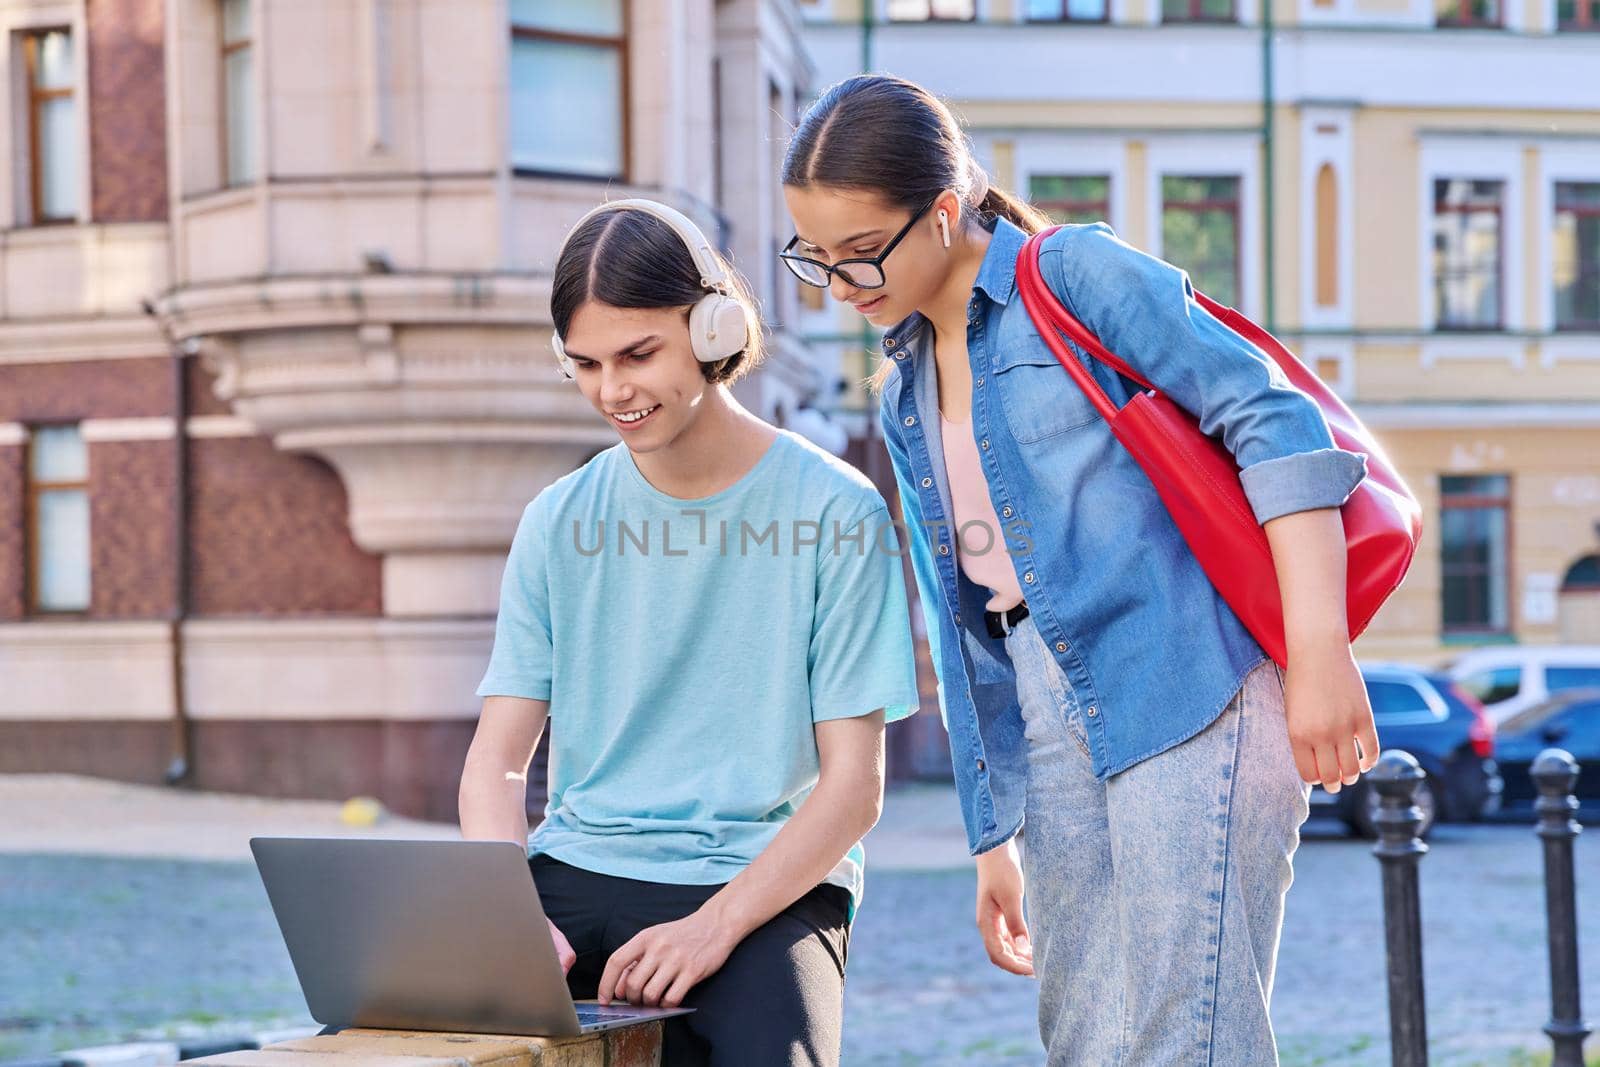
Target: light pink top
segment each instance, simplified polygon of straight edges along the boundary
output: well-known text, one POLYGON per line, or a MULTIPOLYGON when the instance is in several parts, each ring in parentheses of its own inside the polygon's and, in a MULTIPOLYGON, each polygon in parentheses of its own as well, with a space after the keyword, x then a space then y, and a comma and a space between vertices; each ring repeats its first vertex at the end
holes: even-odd
POLYGON ((955 519, 955 539, 960 569, 976 584, 987 587, 992 593, 985 609, 992 611, 1007 611, 1024 600, 1005 542, 1004 530, 993 507, 969 420, 958 422, 950 420, 941 413, 942 442, 955 519))

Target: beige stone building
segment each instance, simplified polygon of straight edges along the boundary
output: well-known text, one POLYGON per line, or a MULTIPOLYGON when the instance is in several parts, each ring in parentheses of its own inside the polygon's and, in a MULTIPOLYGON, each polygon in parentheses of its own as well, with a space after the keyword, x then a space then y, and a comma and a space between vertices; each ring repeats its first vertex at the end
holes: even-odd
MULTIPOLYGON (((925 83, 954 105, 995 177, 1066 220, 1105 219, 1128 241, 1188 268, 1198 287, 1271 327, 1337 388, 1377 432, 1425 505, 1425 538, 1409 579, 1358 646, 1363 656, 1433 661, 1480 642, 1600 642, 1600 76, 1600 5, 1594 0, 1272 0, 1270 12, 1247 0, 823 0, 809 5, 805 43, 816 60, 818 86, 869 68, 925 83)), ((857 325, 822 307, 808 323, 809 333, 851 355, 862 347, 837 336, 857 325)))
POLYGON ((479 705, 472 692, 486 662, 504 555, 525 502, 616 437, 556 370, 549 351, 548 284, 556 249, 569 226, 599 201, 640 194, 670 202, 698 220, 754 282, 774 334, 768 366, 740 386, 752 409, 842 446, 843 434, 805 406, 832 392, 837 373, 793 329, 794 287, 777 285, 781 201, 775 177, 784 139, 811 74, 792 0, 151 0, 0 0, 0 71, 9 105, 0 117, 0 404, 0 770, 71 770, 216 788, 336 797, 373 792, 405 812, 453 818, 457 778, 479 705))

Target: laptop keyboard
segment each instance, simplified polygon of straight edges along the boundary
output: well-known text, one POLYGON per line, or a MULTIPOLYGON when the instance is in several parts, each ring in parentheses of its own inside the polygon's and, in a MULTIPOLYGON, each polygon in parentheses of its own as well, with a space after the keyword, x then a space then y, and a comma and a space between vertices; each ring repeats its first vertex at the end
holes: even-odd
POLYGON ((639 1009, 629 1006, 605 1006, 587 1003, 574 1004, 580 1023, 599 1022, 639 1017, 643 1014, 639 1009))

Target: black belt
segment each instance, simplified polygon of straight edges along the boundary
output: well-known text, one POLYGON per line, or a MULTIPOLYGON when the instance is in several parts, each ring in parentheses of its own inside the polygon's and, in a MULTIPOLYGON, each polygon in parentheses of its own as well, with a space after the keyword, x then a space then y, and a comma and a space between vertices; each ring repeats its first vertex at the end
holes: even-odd
POLYGON ((993 639, 1002 639, 1008 635, 1012 629, 1029 615, 1029 610, 1025 601, 1004 612, 984 611, 984 617, 988 634, 993 639))

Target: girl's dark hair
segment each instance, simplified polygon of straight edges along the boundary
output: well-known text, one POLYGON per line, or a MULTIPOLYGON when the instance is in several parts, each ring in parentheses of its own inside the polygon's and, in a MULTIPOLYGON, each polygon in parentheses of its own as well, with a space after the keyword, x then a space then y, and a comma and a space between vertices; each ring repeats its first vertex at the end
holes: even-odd
MULTIPOLYGON (((971 213, 984 222, 1001 216, 1031 235, 1053 225, 1046 215, 1023 200, 993 185, 974 157, 969 141, 948 106, 923 87, 898 77, 862 74, 829 86, 803 116, 786 150, 782 173, 783 184, 797 187, 820 186, 876 192, 897 206, 913 212, 945 189, 954 191, 971 213)), ((894 366, 885 360, 867 384, 879 390, 894 366)))
MULTIPOLYGON (((551 304, 552 321, 557 334, 564 338, 579 307, 591 300, 619 308, 686 308, 706 296, 695 261, 681 237, 668 224, 650 214, 629 208, 618 208, 591 216, 568 237, 558 256, 552 283, 551 304)), ((748 328, 746 345, 739 353, 717 362, 699 365, 708 383, 721 384, 734 382, 759 364, 764 354, 757 306, 748 285, 719 254, 714 253, 728 280, 732 296, 745 306, 748 328)))
POLYGON ((969 210, 984 218, 1004 217, 1029 234, 1051 226, 1049 217, 1019 198, 993 185, 973 155, 970 143, 948 106, 921 86, 901 78, 879 75, 859 75, 837 83, 826 89, 801 119, 785 153, 782 183, 798 187, 817 185, 877 192, 896 205, 913 211, 945 189, 953 190, 969 210))

